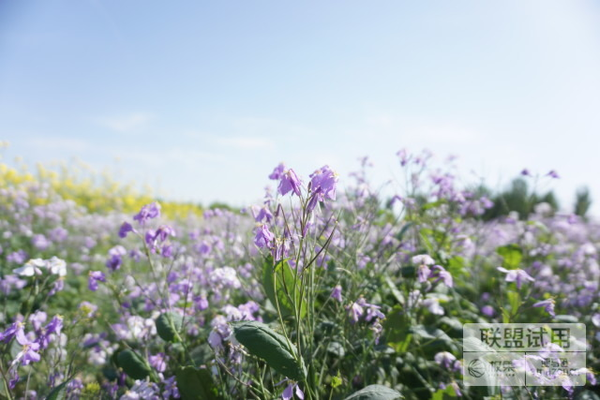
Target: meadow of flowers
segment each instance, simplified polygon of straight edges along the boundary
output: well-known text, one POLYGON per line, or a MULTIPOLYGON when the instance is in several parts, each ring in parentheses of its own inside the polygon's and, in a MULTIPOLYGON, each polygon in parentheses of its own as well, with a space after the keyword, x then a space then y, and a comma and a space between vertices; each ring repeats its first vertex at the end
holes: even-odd
POLYGON ((481 217, 493 204, 488 198, 458 184, 450 166, 436 167, 429 153, 413 154, 398 152, 398 172, 407 178, 390 201, 368 183, 369 160, 365 159, 340 190, 340 177, 327 165, 304 177, 282 163, 264 175, 273 184, 261 203, 241 210, 183 208, 183 212, 165 214, 165 205, 148 199, 133 210, 122 206, 93 206, 105 193, 80 190, 76 196, 52 180, 22 176, 2 166, 3 181, 0 188, 0 399, 55 399, 341 399, 562 398, 599 399, 594 371, 600 367, 599 249, 600 223, 554 212, 542 202, 527 219, 514 214, 486 221, 481 217), (462 325, 468 322, 581 322, 587 326, 587 367, 577 372, 586 376, 587 386, 576 386, 566 377, 559 386, 517 387, 464 387, 462 380, 462 325))

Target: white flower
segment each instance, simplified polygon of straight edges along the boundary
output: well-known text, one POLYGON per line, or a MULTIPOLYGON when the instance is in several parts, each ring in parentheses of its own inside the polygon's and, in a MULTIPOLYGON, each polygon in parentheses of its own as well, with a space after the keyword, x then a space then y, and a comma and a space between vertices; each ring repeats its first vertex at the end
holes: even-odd
POLYGON ((416 265, 434 265, 435 261, 430 256, 426 254, 421 254, 423 255, 417 255, 412 257, 412 263, 416 265))
POLYGON ((30 259, 26 264, 19 268, 13 270, 13 272, 20 276, 25 276, 30 277, 36 275, 41 275, 43 271, 39 268, 47 268, 47 262, 41 259, 30 259))
POLYGON ((52 257, 48 262, 47 266, 50 272, 50 273, 59 275, 60 276, 66 276, 67 272, 67 266, 65 261, 56 257, 52 257))

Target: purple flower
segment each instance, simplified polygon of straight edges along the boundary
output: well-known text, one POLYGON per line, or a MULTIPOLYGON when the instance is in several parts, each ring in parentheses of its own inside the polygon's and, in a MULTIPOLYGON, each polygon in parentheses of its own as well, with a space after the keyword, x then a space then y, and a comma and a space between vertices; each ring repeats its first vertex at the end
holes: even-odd
POLYGON ((255 237, 254 242, 257 247, 262 248, 266 247, 270 249, 273 245, 275 238, 274 234, 271 232, 266 224, 263 224, 256 228, 255 234, 256 233, 255 237))
POLYGON ((44 235, 40 234, 37 234, 32 237, 31 242, 32 240, 32 245, 37 249, 42 251, 48 248, 51 244, 51 243, 44 235))
POLYGON ((449 287, 453 287, 453 279, 451 274, 442 267, 438 265, 434 265, 434 271, 432 275, 433 277, 437 278, 435 282, 442 281, 443 281, 446 286, 449 287))
POLYGON ((163 372, 165 371, 167 366, 166 363, 166 358, 164 353, 157 353, 159 354, 149 356, 148 359, 150 366, 154 368, 159 372, 163 372))
POLYGON ((531 176, 531 174, 529 170, 525 168, 525 169, 522 170, 521 173, 522 176, 531 176))
POLYGON ((362 297, 357 300, 358 301, 352 303, 351 305, 346 307, 347 310, 352 323, 354 324, 354 323, 358 322, 359 318, 364 314, 364 310, 363 306, 365 303, 364 299, 362 297))
POLYGON ((132 226, 132 225, 127 222, 123 222, 123 223, 120 228, 118 234, 120 238, 125 238, 129 232, 135 231, 134 230, 132 226))
POLYGON ((89 290, 94 291, 95 291, 99 288, 98 282, 106 282, 106 278, 104 273, 100 271, 90 271, 89 274, 88 282, 88 286, 89 290))
POLYGON ((279 193, 283 196, 287 194, 288 192, 293 191, 297 196, 301 196, 301 181, 297 176, 293 169, 288 169, 290 170, 285 171, 281 177, 280 183, 278 189, 279 193))
POLYGON ((108 254, 110 256, 106 263, 106 265, 110 270, 115 271, 119 269, 122 263, 122 258, 127 252, 123 246, 117 245, 109 250, 108 254))
POLYGON ((401 149, 395 154, 399 157, 401 166, 405 166, 409 161, 411 157, 408 153, 406 149, 401 149))
POLYGON ((542 301, 541 301, 534 304, 533 307, 544 307, 545 311, 551 316, 554 317, 556 316, 555 311, 555 303, 554 299, 550 299, 542 301))
POLYGON ((32 362, 36 362, 40 361, 41 357, 38 352, 40 349, 40 344, 31 341, 27 338, 22 329, 16 331, 16 340, 22 347, 21 351, 17 355, 13 361, 12 365, 18 364, 19 362, 23 365, 28 365, 32 362))
POLYGON ((456 360, 456 357, 452 354, 446 351, 445 351, 437 353, 434 357, 434 361, 439 365, 447 369, 448 369, 453 365, 456 360))
POLYGON ((49 231, 48 233, 51 239, 52 240, 58 242, 62 242, 67 239, 68 235, 69 234, 67 230, 61 227, 57 227, 49 231))
POLYGON ((17 332, 21 331, 22 332, 24 327, 23 323, 19 321, 17 321, 10 325, 4 332, 0 332, 0 341, 8 343, 17 333, 17 332))
POLYGON ((38 310, 35 313, 31 314, 28 320, 32 325, 34 329, 36 332, 40 330, 43 324, 45 323, 47 319, 47 315, 44 311, 38 310))
POLYGON ((132 219, 136 220, 142 227, 148 220, 156 218, 160 216, 160 211, 161 207, 158 202, 154 202, 143 206, 138 214, 136 214, 132 219))
POLYGON ((145 238, 146 243, 154 250, 159 242, 164 242, 170 236, 176 236, 174 229, 165 225, 161 225, 156 231, 152 230, 148 230, 146 233, 145 238))
POLYGON ((165 245, 162 247, 161 254, 162 256, 166 258, 172 257, 173 253, 173 246, 171 245, 165 245))
POLYGON ((431 269, 425 264, 420 264, 418 267, 417 272, 417 276, 418 282, 423 283, 427 281, 430 276, 431 273, 431 269))
POLYGON ((7 260, 8 262, 12 262, 18 264, 24 263, 28 256, 26 252, 23 250, 18 250, 18 251, 11 253, 7 255, 7 260))
POLYGON ((263 222, 270 223, 273 218, 273 215, 270 210, 266 207, 262 207, 254 219, 258 222, 263 222))
POLYGON ((506 282, 515 282, 518 288, 520 289, 523 283, 527 281, 532 282, 536 280, 526 272, 520 269, 508 270, 502 267, 496 268, 501 272, 508 274, 505 279, 506 282))
POLYGON ((493 317, 495 315, 495 311, 493 307, 489 305, 486 305, 481 308, 482 315, 483 314, 489 317, 493 317))
POLYGON ((548 176, 555 179, 558 179, 559 177, 558 173, 554 170, 552 170, 545 176, 548 176))
POLYGON ((280 180, 283 176, 285 168, 285 167, 284 163, 280 163, 273 171, 269 176, 269 179, 274 180, 280 180))
POLYGON ((166 241, 169 236, 171 236, 175 237, 176 235, 175 231, 172 227, 164 225, 161 225, 156 231, 154 239, 159 241, 162 242, 166 241))
POLYGON ((310 188, 312 195, 308 205, 308 210, 312 211, 318 202, 322 202, 326 199, 335 200, 336 196, 336 192, 337 174, 326 165, 315 171, 311 176, 310 188))
POLYGON ((332 291, 332 292, 330 296, 336 300, 341 303, 343 301, 342 298, 342 289, 341 285, 336 285, 332 291))
POLYGON ((50 322, 45 328, 47 334, 55 333, 58 335, 60 335, 63 325, 63 317, 59 315, 55 315, 50 322))
POLYGON ((304 399, 304 394, 302 390, 300 388, 297 383, 289 383, 287 387, 284 390, 282 394, 282 399, 285 400, 289 400, 293 399, 294 395, 294 391, 297 397, 302 400, 304 399))
POLYGON ((385 314, 383 314, 380 310, 381 307, 376 305, 371 304, 367 304, 368 307, 366 312, 365 321, 369 322, 374 319, 385 319, 385 314))

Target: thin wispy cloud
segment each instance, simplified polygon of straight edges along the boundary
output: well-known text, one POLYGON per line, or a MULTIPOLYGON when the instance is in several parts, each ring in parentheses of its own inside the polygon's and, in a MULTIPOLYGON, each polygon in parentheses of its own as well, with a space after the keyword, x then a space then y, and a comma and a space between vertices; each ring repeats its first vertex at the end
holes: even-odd
POLYGON ((133 132, 138 131, 146 126, 153 118, 153 114, 139 112, 137 113, 133 113, 117 117, 104 118, 99 121, 101 125, 105 126, 112 130, 123 133, 129 133, 133 132))
POLYGON ((55 150, 60 150, 62 154, 74 154, 86 151, 90 148, 90 143, 85 140, 67 138, 54 137, 32 137, 22 144, 40 149, 55 150))
POLYGON ((268 139, 260 137, 231 137, 229 138, 218 138, 217 143, 224 146, 240 149, 254 150, 263 149, 275 149, 275 143, 268 139))

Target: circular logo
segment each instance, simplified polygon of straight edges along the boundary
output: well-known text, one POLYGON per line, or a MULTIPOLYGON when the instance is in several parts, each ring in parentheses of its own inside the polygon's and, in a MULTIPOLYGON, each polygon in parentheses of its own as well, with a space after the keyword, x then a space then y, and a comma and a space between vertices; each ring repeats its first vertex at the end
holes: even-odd
POLYGON ((473 359, 468 365, 468 374, 476 378, 479 378, 483 376, 485 372, 485 366, 483 362, 479 359, 473 359))

